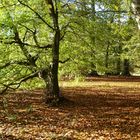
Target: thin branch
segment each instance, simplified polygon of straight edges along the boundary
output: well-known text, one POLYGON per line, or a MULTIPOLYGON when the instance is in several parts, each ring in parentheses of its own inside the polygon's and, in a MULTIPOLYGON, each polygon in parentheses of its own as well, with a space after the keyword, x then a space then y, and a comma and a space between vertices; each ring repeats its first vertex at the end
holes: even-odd
POLYGON ((48 44, 43 46, 32 45, 27 43, 23 43, 24 45, 37 48, 40 49, 47 49, 52 48, 53 45, 52 44, 48 44))
POLYGON ((10 45, 16 42, 14 41, 0 41, 0 43, 6 44, 10 44, 10 45))
POLYGON ((65 31, 63 34, 62 36, 61 34, 60 41, 63 40, 63 39, 65 36, 67 32, 65 31))
POLYGON ((3 94, 6 93, 9 88, 9 86, 7 85, 1 84, 5 87, 0 93, 1 96, 3 94))
POLYGON ((37 32, 35 28, 35 31, 33 33, 33 38, 36 45, 36 46, 40 47, 36 34, 37 32))
POLYGON ((33 45, 26 43, 23 42, 24 45, 34 47, 40 49, 45 49, 52 48, 52 44, 49 44, 42 46, 39 45, 36 34, 37 33, 36 28, 34 31, 27 27, 27 26, 20 24, 20 25, 24 27, 33 34, 33 38, 36 45, 33 45))
POLYGON ((60 61, 58 62, 63 64, 70 60, 70 58, 67 58, 67 59, 63 61, 59 60, 60 61))
POLYGON ((129 13, 131 11, 124 10, 120 10, 122 11, 118 10, 117 11, 115 10, 102 10, 100 11, 95 11, 95 13, 129 13))
POLYGON ((22 27, 26 28, 26 30, 31 32, 33 36, 34 41, 37 47, 41 47, 40 46, 38 42, 36 34, 37 34, 36 27, 34 31, 29 28, 26 26, 22 24, 19 25, 24 26, 22 27))
POLYGON ((9 66, 16 64, 19 65, 27 66, 31 66, 31 64, 27 61, 14 61, 12 62, 8 62, 2 66, 0 66, 0 70, 8 67, 9 66))
POLYGON ((135 68, 140 68, 140 66, 138 65, 134 65, 135 68))
POLYGON ((38 77, 38 75, 39 71, 37 71, 21 79, 20 82, 19 82, 17 87, 15 88, 18 89, 22 83, 28 81, 26 80, 32 79, 36 77, 38 77))
POLYGON ((29 75, 23 78, 20 79, 20 81, 16 83, 14 83, 13 82, 7 85, 6 84, 2 84, 5 88, 0 92, 0 94, 3 94, 8 91, 7 90, 12 89, 12 90, 15 90, 19 88, 23 82, 25 82, 28 81, 29 79, 32 79, 36 77, 38 77, 38 73, 39 73, 39 71, 36 71, 36 72, 32 73, 29 75), (16 86, 16 87, 11 87, 11 86, 16 86), (17 85, 17 86, 16 85, 17 85))
MULTIPOLYGON (((10 44, 10 45, 14 43, 16 43, 16 41, 14 40, 9 41, 10 39, 10 38, 5 39, 6 38, 0 38, 0 43, 6 44, 10 44)), ((12 39, 13 39, 15 38, 11 38, 12 39)))
MULTIPOLYGON (((28 43, 20 42, 21 43, 23 44, 21 45, 33 47, 40 49, 47 49, 52 48, 53 44, 48 44, 43 46, 33 45, 28 43)), ((9 45, 16 43, 14 44, 19 44, 19 42, 12 40, 14 41, 4 41, 0 40, 0 43, 6 44, 10 44, 9 45)))
POLYGON ((61 41, 65 36, 67 32, 67 28, 68 28, 71 22, 69 22, 64 26, 62 27, 61 31, 64 31, 63 35, 61 35, 60 40, 61 41))
POLYGON ((26 36, 28 32, 28 30, 26 30, 24 36, 22 40, 24 41, 22 42, 25 42, 26 36))
POLYGON ((19 3, 24 6, 28 8, 34 13, 35 13, 40 20, 42 20, 42 22, 44 22, 47 26, 53 30, 54 30, 54 28, 46 22, 46 21, 41 15, 28 5, 19 0, 18 1, 19 3))
POLYGON ((11 62, 9 62, 7 63, 2 66, 0 66, 0 70, 1 70, 11 65, 11 62))

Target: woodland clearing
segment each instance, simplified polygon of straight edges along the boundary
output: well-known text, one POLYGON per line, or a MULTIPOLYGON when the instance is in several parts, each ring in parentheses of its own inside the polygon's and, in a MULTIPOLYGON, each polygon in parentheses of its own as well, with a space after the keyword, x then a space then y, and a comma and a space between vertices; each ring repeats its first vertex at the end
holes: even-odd
POLYGON ((0 140, 139 140, 140 138, 140 78, 138 77, 125 78, 107 77, 101 77, 97 78, 87 78, 84 82, 79 82, 61 81, 60 84, 62 95, 68 100, 61 105, 57 107, 48 107, 43 101, 43 90, 39 89, 33 90, 32 91, 26 90, 20 90, 13 93, 6 94, 0 96, 0 140))

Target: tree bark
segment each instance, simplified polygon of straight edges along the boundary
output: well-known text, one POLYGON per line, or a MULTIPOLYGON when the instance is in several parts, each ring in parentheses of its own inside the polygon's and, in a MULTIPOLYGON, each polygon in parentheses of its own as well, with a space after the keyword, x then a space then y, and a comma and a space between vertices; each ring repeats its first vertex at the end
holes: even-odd
POLYGON ((52 72, 52 93, 55 97, 59 98, 60 97, 59 92, 58 76, 58 72, 59 58, 59 47, 60 35, 60 31, 58 28, 55 33, 54 41, 54 45, 52 49, 53 60, 52 61, 52 70, 51 68, 52 72))
POLYGON ((106 48, 105 61, 105 69, 106 67, 105 75, 108 75, 108 71, 109 59, 109 50, 110 44, 108 40, 108 44, 106 48))
POLYGON ((48 89, 46 90, 50 93, 46 94, 46 103, 47 102, 52 102, 51 101, 52 100, 54 103, 54 99, 57 102, 60 97, 59 87, 58 78, 58 74, 59 58, 59 53, 60 37, 60 32, 58 19, 58 15, 57 2, 55 1, 53 2, 52 0, 48 0, 47 3, 47 4, 51 5, 50 10, 50 16, 52 17, 54 32, 54 36, 52 48, 52 65, 50 67, 50 71, 49 75, 46 75, 46 85, 48 89), (51 97, 51 100, 50 101, 47 101, 49 100, 47 99, 51 97), (49 96, 47 97, 47 95, 49 96))
MULTIPOLYGON (((93 29, 94 37, 91 39, 93 39, 93 43, 94 49, 93 47, 91 56, 94 60, 92 61, 96 61, 96 53, 95 49, 96 43, 96 37, 95 33, 96 35, 95 27, 94 25, 93 29)), ((92 68, 90 73, 87 75, 92 76, 99 76, 97 70, 96 71, 96 66, 95 62, 91 62, 91 68, 92 68)), ((95 12, 96 14, 95 4, 95 0, 93 0, 91 1, 92 13, 92 18, 93 22, 96 22, 96 17, 95 12)))
POLYGON ((130 64, 128 59, 124 59, 123 65, 123 69, 122 74, 124 76, 130 76, 131 75, 130 72, 130 64))
POLYGON ((121 71, 121 59, 119 58, 117 59, 116 70, 116 75, 120 75, 121 71))

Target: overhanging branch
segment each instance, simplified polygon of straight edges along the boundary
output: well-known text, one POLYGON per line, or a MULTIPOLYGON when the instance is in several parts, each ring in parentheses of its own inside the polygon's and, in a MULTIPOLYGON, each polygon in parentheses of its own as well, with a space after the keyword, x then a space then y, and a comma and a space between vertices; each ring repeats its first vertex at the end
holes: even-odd
POLYGON ((20 79, 19 82, 14 82, 16 83, 13 82, 7 85, 5 84, 1 84, 5 87, 0 93, 0 94, 4 94, 6 92, 10 89, 15 90, 19 88, 23 82, 25 82, 29 80, 30 79, 34 79, 32 78, 38 77, 38 75, 39 71, 35 71, 37 72, 32 73, 29 75, 25 77, 20 79), (12 86, 16 86, 17 87, 12 87, 12 86))
MULTIPOLYGON (((17 65, 30 66, 31 66, 30 62, 26 61, 15 61, 11 62, 8 62, 2 66, 0 66, 0 70, 1 70, 8 67, 9 66, 17 64, 17 65)), ((35 58, 34 57, 34 59, 35 59, 35 58)))
MULTIPOLYGON (((34 47, 40 49, 47 49, 52 48, 53 44, 48 44, 43 46, 37 45, 33 45, 28 43, 22 42, 20 42, 20 44, 24 45, 22 46, 27 46, 34 47)), ((10 44, 18 44, 19 45, 19 42, 14 40, 8 41, 4 41, 4 39, 2 40, 0 40, 0 43, 12 45, 10 44)))
POLYGON ((19 24, 22 26, 27 29, 27 31, 31 32, 32 33, 35 44, 36 45, 30 45, 32 44, 22 42, 22 44, 27 46, 34 47, 40 49, 45 49, 52 48, 52 44, 48 44, 43 46, 40 46, 36 35, 37 33, 36 29, 34 30, 33 30, 22 24, 19 24))
POLYGON ((46 20, 42 17, 41 16, 41 15, 28 5, 24 3, 20 0, 18 0, 19 3, 24 6, 28 8, 34 13, 36 14, 39 19, 43 22, 50 28, 53 30, 54 30, 54 28, 46 22, 46 20))

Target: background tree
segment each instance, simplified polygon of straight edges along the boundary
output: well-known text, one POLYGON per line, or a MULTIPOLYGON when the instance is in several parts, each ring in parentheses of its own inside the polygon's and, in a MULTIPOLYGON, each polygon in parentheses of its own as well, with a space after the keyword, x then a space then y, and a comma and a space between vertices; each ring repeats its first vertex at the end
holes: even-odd
MULTIPOLYGON (((132 34, 136 31, 135 25, 134 18, 131 13, 130 8, 130 3, 121 0, 115 1, 97 1, 99 0, 93 1, 84 1, 80 0, 78 4, 76 3, 75 17, 76 21, 75 23, 71 25, 72 27, 71 33, 68 33, 64 39, 68 41, 63 43, 63 48, 67 47, 67 50, 71 49, 70 53, 71 61, 67 63, 64 67, 62 66, 61 74, 68 75, 72 73, 71 75, 80 75, 78 74, 86 75, 90 75, 95 69, 99 74, 116 75, 121 75, 121 74, 125 75, 123 71, 125 63, 123 62, 126 57, 129 60, 129 57, 125 51, 125 47, 126 45, 134 34, 132 34), (95 14, 93 11, 94 8, 95 14), (72 50, 74 50, 72 54, 72 50), (124 55, 126 56, 124 59, 124 55), (131 21, 130 17, 131 15, 131 21)), ((132 50, 129 47, 128 52, 132 50)))

